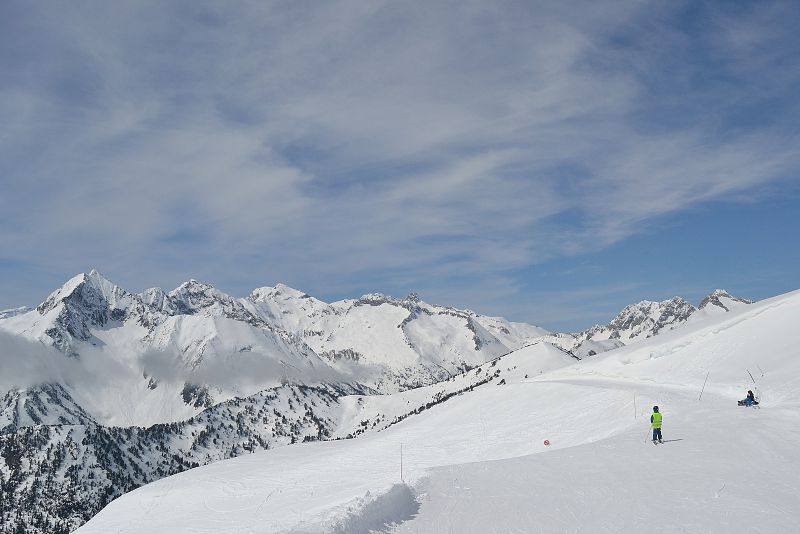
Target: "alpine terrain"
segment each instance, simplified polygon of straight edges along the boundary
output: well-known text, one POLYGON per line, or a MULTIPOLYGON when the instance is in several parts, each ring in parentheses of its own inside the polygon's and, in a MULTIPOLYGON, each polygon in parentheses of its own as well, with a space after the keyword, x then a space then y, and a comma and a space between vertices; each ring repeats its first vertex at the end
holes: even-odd
MULTIPOLYGON (((190 533, 245 532, 644 532, 794 532, 800 518, 800 433, 798 429, 800 400, 800 364, 794 327, 800 320, 800 290, 721 314, 711 313, 684 326, 583 361, 562 360, 544 343, 498 358, 487 371, 498 369, 498 377, 382 430, 377 427, 354 440, 307 443, 222 461, 157 481, 118 498, 77 531, 82 534, 115 532, 190 533), (656 404, 663 412, 663 444, 650 443, 650 413, 656 404), (738 407, 736 402, 749 389, 755 389, 761 408, 738 407), (540 373, 539 360, 551 359, 553 367, 540 373)), ((371 398, 347 397, 347 411, 403 406, 411 392, 371 398)), ((442 386, 419 388, 433 392, 442 386)))
MULTIPOLYGON (((445 406, 461 406, 492 391, 518 391, 518 384, 547 381, 557 369, 569 369, 581 360, 611 350, 608 357, 731 317, 747 317, 758 306, 717 289, 696 307, 678 298, 658 303, 645 301, 625 308, 610 324, 572 334, 550 332, 535 326, 425 302, 413 294, 401 300, 378 294, 328 304, 284 285, 258 288, 245 298, 235 298, 193 279, 168 292, 157 288, 131 293, 93 271, 74 277, 34 309, 22 308, 0 312, 0 504, 1 532, 71 532, 122 494, 183 471, 239 456, 268 451, 267 459, 280 447, 302 451, 301 442, 336 441, 323 451, 358 450, 358 443, 382 442, 414 421, 428 421, 445 406)), ((471 461, 518 455, 492 452, 497 444, 473 445, 471 461)), ((472 440, 457 423, 456 416, 450 429, 452 439, 472 440)), ((418 486, 394 489, 418 504, 418 486)), ((515 407, 510 396, 507 416, 528 410, 525 398, 515 407)), ((419 474, 440 462, 420 459, 419 474)), ((347 495, 370 507, 378 506, 367 497, 347 495)), ((565 406, 573 402, 560 393, 553 398, 565 406)), ((506 417, 492 412, 490 428, 506 417)), ((403 440, 413 456, 415 439, 403 440)), ((331 523, 313 523, 311 530, 328 527, 331 523)), ((500 436, 512 430, 500 428, 490 431, 500 436)), ((582 441, 577 437, 552 448, 582 441)), ((583 399, 585 391, 567 387, 583 399)), ((442 432, 451 423, 439 422, 442 432)), ((520 448, 520 454, 537 451, 520 448)), ((603 436, 614 434, 614 425, 603 436)))

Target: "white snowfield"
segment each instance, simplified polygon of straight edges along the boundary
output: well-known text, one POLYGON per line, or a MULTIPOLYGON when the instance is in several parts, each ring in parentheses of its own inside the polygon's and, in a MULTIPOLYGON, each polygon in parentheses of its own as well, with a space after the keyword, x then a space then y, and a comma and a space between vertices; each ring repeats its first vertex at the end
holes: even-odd
MULTIPOLYGON (((502 386, 494 380, 381 431, 350 440, 295 445, 212 464, 155 482, 114 500, 77 533, 362 533, 373 532, 431 533, 676 532, 707 533, 797 532, 800 524, 800 352, 800 290, 700 321, 626 347, 542 373, 539 359, 554 357, 545 344, 527 349, 525 362, 516 352, 513 366, 501 359, 496 365, 511 370, 502 386), (649 417, 655 403, 664 414, 664 445, 651 445, 649 417), (757 386, 761 409, 738 407, 735 401, 757 386)), ((401 396, 385 396, 380 402, 408 402, 401 396)))

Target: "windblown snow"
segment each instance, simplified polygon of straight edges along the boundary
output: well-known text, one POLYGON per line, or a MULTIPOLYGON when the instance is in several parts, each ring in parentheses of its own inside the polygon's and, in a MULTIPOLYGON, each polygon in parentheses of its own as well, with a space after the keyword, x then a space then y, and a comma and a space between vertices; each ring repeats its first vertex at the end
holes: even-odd
MULTIPOLYGON (((422 532, 687 532, 706 533, 795 532, 800 521, 800 362, 796 330, 800 320, 800 290, 754 304, 737 306, 724 295, 716 295, 728 313, 703 313, 679 327, 579 362, 542 341, 439 383, 391 395, 345 397, 339 401, 335 436, 363 427, 358 438, 298 444, 213 463, 156 481, 118 498, 77 531, 83 534, 127 533, 422 532), (658 405, 664 415, 664 444, 649 443, 651 406, 658 405), (759 409, 738 407, 736 401, 752 388, 762 401, 759 409), (437 396, 447 402, 418 403, 437 396)), ((420 333, 414 346, 435 351, 420 333)), ((383 306, 381 299, 372 299, 368 306, 383 306)), ((328 309, 312 301, 309 308, 328 309)), ((675 302, 674 311, 686 308, 675 302)))

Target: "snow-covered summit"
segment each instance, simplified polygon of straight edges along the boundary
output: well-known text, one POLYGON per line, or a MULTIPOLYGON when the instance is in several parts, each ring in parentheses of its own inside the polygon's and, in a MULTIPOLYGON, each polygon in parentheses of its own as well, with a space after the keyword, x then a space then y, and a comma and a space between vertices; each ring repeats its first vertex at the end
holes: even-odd
POLYGON ((273 298, 293 298, 297 299, 302 298, 312 298, 308 295, 301 291, 281 283, 277 283, 274 287, 268 286, 260 287, 253 290, 248 298, 254 301, 258 301, 273 298))
POLYGON ((220 316, 244 322, 259 327, 268 327, 267 323, 261 318, 255 315, 250 311, 237 299, 207 284, 191 279, 169 293, 169 301, 174 310, 173 315, 192 315, 200 313, 209 316, 220 316))
POLYGON ((718 311, 726 312, 742 305, 752 304, 754 301, 733 296, 730 293, 723 289, 717 289, 702 300, 699 306, 699 309, 712 309, 715 307, 719 309, 718 311))
POLYGON ((139 297, 130 293, 108 280, 94 269, 87 273, 82 273, 74 277, 54 292, 32 312, 17 315, 10 320, 9 325, 18 324, 32 337, 39 340, 50 339, 53 345, 66 353, 76 355, 76 343, 89 341, 93 336, 92 330, 106 328, 110 323, 124 321, 132 317, 145 321, 146 309, 139 297))
MULTIPOLYGON (((136 297, 110 281, 97 271, 93 269, 88 273, 82 273, 72 278, 61 287, 55 291, 41 304, 36 309, 42 316, 61 304, 65 303, 77 306, 82 305, 87 308, 119 310, 124 310, 138 303, 136 297)), ((97 320, 102 322, 103 318, 97 320)))

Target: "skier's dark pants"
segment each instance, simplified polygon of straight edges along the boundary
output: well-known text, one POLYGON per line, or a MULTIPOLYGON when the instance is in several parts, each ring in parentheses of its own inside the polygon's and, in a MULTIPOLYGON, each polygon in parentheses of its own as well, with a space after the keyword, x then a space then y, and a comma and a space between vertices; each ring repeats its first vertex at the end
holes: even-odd
POLYGON ((654 428, 653 431, 653 441, 660 440, 662 439, 661 429, 659 428, 654 428))

